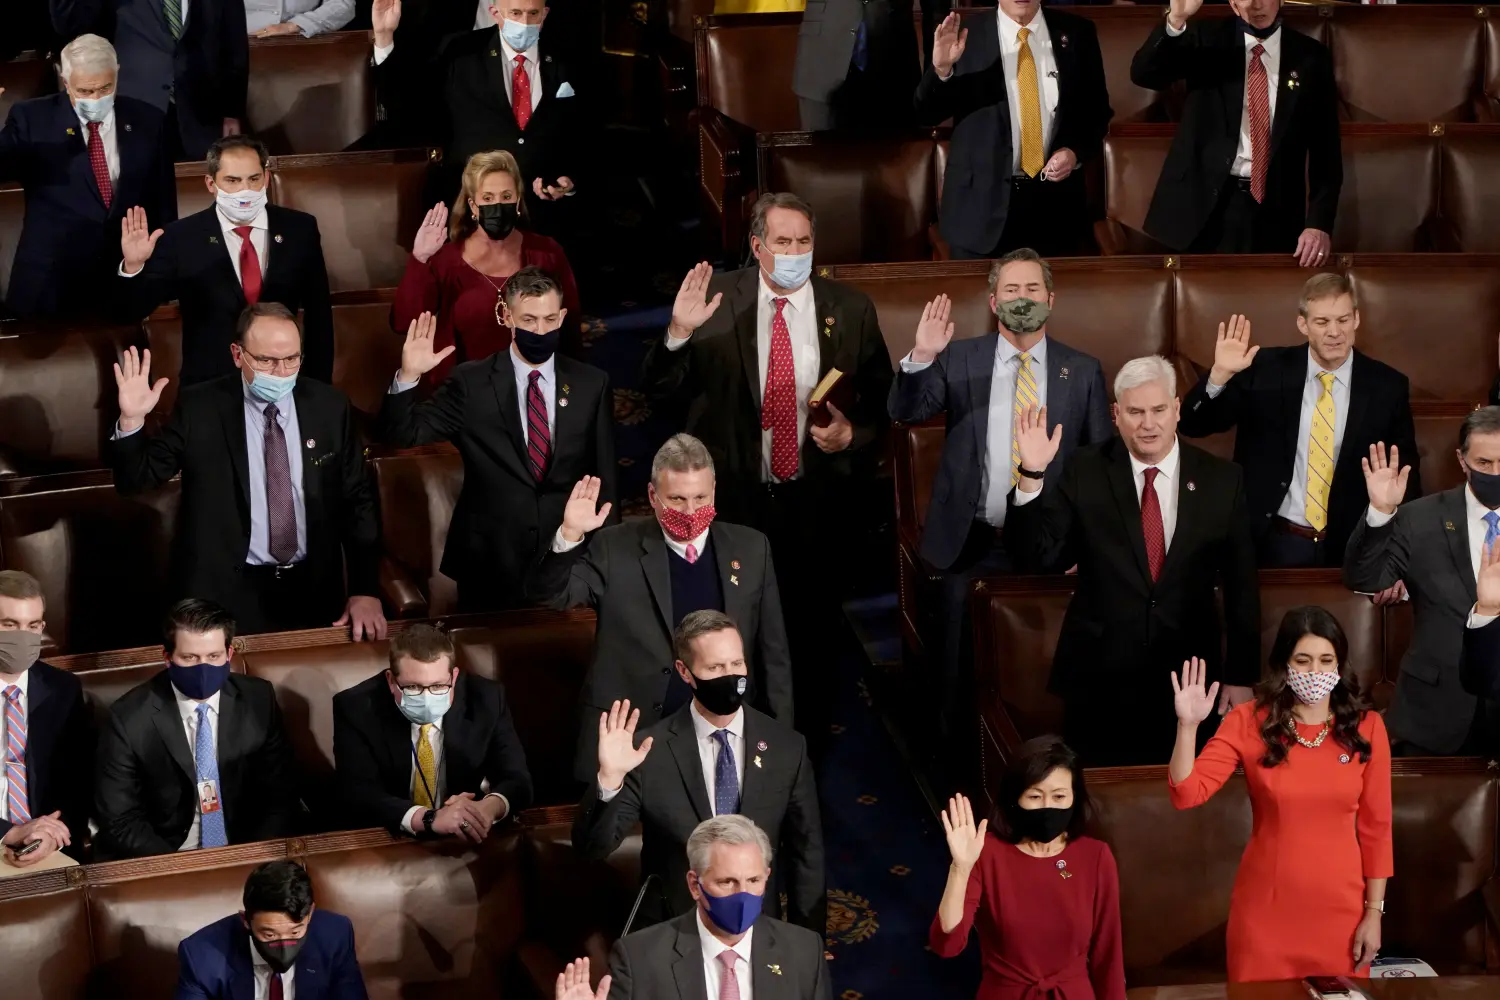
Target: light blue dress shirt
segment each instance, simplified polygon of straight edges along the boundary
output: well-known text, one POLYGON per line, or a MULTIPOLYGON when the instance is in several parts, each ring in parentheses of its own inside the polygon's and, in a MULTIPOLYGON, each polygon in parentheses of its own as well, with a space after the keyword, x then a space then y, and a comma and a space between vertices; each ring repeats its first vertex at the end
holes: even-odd
MULTIPOLYGON (((243 389, 251 520, 250 544, 246 562, 250 565, 276 565, 269 548, 269 524, 266 492, 265 435, 265 411, 268 404, 251 395, 246 384, 243 389)), ((277 419, 285 438, 296 518, 297 550, 293 562, 301 562, 307 555, 307 524, 303 483, 302 440, 294 397, 290 394, 277 404, 277 419)))

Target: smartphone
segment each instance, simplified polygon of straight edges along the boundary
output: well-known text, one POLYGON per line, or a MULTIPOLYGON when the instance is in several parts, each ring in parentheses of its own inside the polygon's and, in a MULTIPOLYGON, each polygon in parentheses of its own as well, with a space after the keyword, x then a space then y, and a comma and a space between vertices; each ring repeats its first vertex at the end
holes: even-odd
POLYGON ((1322 997, 1329 998, 1351 997, 1351 991, 1341 978, 1335 977, 1325 977, 1316 976, 1307 977, 1304 981, 1310 989, 1322 997))
POLYGON ((38 839, 29 842, 24 846, 14 852, 14 857, 19 858, 26 857, 41 847, 42 841, 38 839))

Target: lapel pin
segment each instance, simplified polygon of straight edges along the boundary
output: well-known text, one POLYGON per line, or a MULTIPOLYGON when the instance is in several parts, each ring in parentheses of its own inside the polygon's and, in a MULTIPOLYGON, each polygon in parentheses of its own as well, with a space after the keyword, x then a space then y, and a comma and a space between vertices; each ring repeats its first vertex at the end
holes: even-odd
POLYGON ((1339 764, 1349 764, 1351 757, 1346 753, 1339 755, 1339 764))
POLYGON ((276 234, 273 238, 275 243, 279 244, 283 243, 283 236, 280 234, 276 234))
POLYGON ((777 964, 768 964, 767 968, 775 975, 780 976, 782 975, 781 965, 777 964))
POLYGON ((1059 44, 1061 48, 1067 48, 1069 44, 1068 37, 1065 33, 1059 37, 1059 44))
POLYGON ((496 49, 489 50, 489 55, 492 57, 499 55, 496 49))
POLYGON ((762 768, 762 761, 760 756, 756 755, 753 760, 754 766, 758 768, 762 768))
POLYGON ((570 386, 565 383, 561 385, 561 390, 564 395, 570 394, 570 386))
POLYGON ((1448 531, 1457 531, 1452 521, 1445 521, 1445 529, 1448 531))
POLYGON ((1061 877, 1065 879, 1072 877, 1070 872, 1067 871, 1067 862, 1063 859, 1059 859, 1056 863, 1056 867, 1059 869, 1061 877))
POLYGON ((132 131, 132 125, 128 124, 124 124, 124 131, 128 132, 132 131))
POLYGON ((543 57, 544 62, 548 63, 552 62, 552 57, 549 55, 543 57))
POLYGON ((1195 491, 1196 487, 1194 481, 1187 481, 1186 486, 1187 490, 1191 492, 1195 491))
POLYGON ((834 317, 830 316, 826 316, 824 321, 825 325, 830 326, 834 325, 835 321, 834 317))
POLYGON ((1063 367, 1059 369, 1059 378, 1062 380, 1067 380, 1069 377, 1069 371, 1067 367, 1063 367))
POLYGON ((316 443, 315 439, 310 438, 305 441, 305 448, 311 449, 315 447, 316 443))
MULTIPOLYGON (((732 569, 737 571, 741 568, 739 560, 731 560, 730 564, 732 569)), ((764 745, 762 745, 760 749, 764 749, 764 745)))
POLYGON ((764 752, 768 750, 768 745, 766 741, 762 740, 757 743, 757 750, 764 752))
POLYGON ((737 576, 732 574, 730 577, 730 581, 732 585, 738 586, 739 582, 737 576))
POLYGON ((1299 85, 1299 81, 1295 77, 1288 79, 1287 86, 1287 90, 1295 90, 1299 85))
POLYGON ((219 241, 217 236, 209 236, 208 243, 218 245, 219 241))
POLYGON ((74 128, 70 127, 66 129, 66 135, 73 136, 77 134, 74 128))
POLYGON ((565 397, 557 399, 557 405, 560 407, 566 407, 568 404, 568 399, 565 397))

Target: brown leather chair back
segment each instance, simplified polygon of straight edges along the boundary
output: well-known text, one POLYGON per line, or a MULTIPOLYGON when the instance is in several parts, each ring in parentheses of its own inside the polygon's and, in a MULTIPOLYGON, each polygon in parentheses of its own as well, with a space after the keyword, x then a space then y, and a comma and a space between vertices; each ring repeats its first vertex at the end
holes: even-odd
POLYGON ((1133 260, 1134 267, 1104 270, 1091 267, 1092 261, 1076 259, 1054 263, 1055 302, 1048 323, 1048 333, 1074 349, 1097 358, 1103 366, 1107 392, 1112 393, 1113 376, 1126 361, 1146 355, 1170 353, 1172 344, 1171 310, 1172 272, 1160 266, 1160 259, 1133 260))
POLYGON ((1268 659, 1283 616, 1292 609, 1306 605, 1320 606, 1336 616, 1349 642, 1348 668, 1357 678, 1361 692, 1381 711, 1388 706, 1394 693, 1396 665, 1392 663, 1389 677, 1386 672, 1384 650, 1384 623, 1382 609, 1372 604, 1368 597, 1351 592, 1344 584, 1338 570, 1306 570, 1284 571, 1265 570, 1260 573, 1261 625, 1260 646, 1263 669, 1268 659))
POLYGON ((207 167, 204 161, 177 163, 175 169, 177 197, 178 218, 182 218, 211 207, 214 203, 214 195, 210 193, 205 182, 207 167))
POLYGON ((400 356, 405 333, 397 334, 391 329, 391 302, 388 292, 341 294, 334 299, 333 316, 335 342, 333 384, 349 397, 353 407, 363 415, 367 431, 373 428, 394 374, 400 366, 400 356))
POLYGON ((1134 8, 1118 7, 1078 8, 1068 12, 1084 14, 1092 21, 1096 29, 1104 66, 1106 87, 1113 114, 1111 123, 1115 125, 1138 122, 1161 122, 1175 120, 1180 115, 1182 98, 1175 90, 1155 91, 1135 86, 1130 77, 1130 68, 1133 57, 1158 23, 1156 19, 1142 17, 1134 8))
POLYGON ((1428 135, 1424 125, 1382 131, 1346 129, 1340 139, 1344 173, 1332 241, 1333 250, 1367 253, 1400 253, 1428 251, 1432 221, 1437 212, 1439 151, 1436 139, 1428 135))
POLYGON ((0 124, 4 123, 13 105, 19 102, 55 93, 58 89, 58 80, 53 61, 33 54, 25 57, 7 61, 0 61, 0 87, 5 91, 0 96, 0 124))
MULTIPOLYGON (((1144 233, 1145 219, 1172 140, 1171 133, 1165 131, 1155 134, 1131 134, 1106 136, 1104 143, 1106 217, 1137 233, 1144 233)), ((1127 248, 1132 251, 1143 248, 1127 248)))
POLYGON ((819 274, 859 289, 869 296, 875 306, 881 329, 893 365, 910 352, 915 342, 915 331, 924 306, 939 294, 947 294, 953 302, 952 318, 955 325, 955 340, 981 336, 995 328, 995 318, 988 305, 987 280, 990 261, 954 261, 921 265, 914 269, 888 265, 844 265, 819 268, 819 274))
POLYGON ((1419 401, 1412 407, 1418 453, 1419 470, 1424 494, 1430 494, 1453 488, 1465 482, 1465 478, 1456 458, 1459 430, 1473 404, 1419 401))
POLYGON ((182 352, 182 327, 180 315, 175 305, 167 305, 159 308, 146 318, 142 325, 151 355, 151 370, 153 378, 165 377, 169 379, 153 412, 160 420, 167 420, 174 409, 179 388, 182 352))
MULTIPOLYGON (((632 908, 641 881, 640 864, 641 836, 632 832, 608 858, 600 861, 584 860, 572 847, 570 822, 551 822, 526 828, 528 899, 533 901, 528 910, 529 939, 545 947, 545 955, 535 955, 529 962, 552 960, 546 968, 532 970, 535 977, 554 981, 564 963, 585 956, 596 969, 607 968, 611 944, 619 937, 632 908)), ((655 881, 646 892, 659 892, 655 881)))
POLYGON ((3 302, 9 288, 9 280, 24 222, 25 199, 23 190, 18 186, 6 185, 0 187, 0 310, 3 310, 3 302))
POLYGON ((914 549, 919 545, 931 499, 933 485, 941 463, 941 457, 947 434, 943 425, 907 426, 899 439, 899 453, 894 468, 897 502, 898 535, 914 549))
POLYGON ((436 616, 449 613, 456 608, 456 583, 438 571, 453 511, 463 483, 463 462, 455 450, 448 449, 438 453, 402 454, 373 458, 371 468, 379 497, 385 552, 428 597, 427 615, 436 616))
POLYGON ((1453 248, 1468 253, 1500 253, 1500 209, 1493 195, 1494 178, 1500 175, 1500 139, 1491 131, 1468 130, 1449 126, 1441 142, 1441 187, 1438 213, 1453 238, 1453 248))
POLYGON ((1344 119, 1354 121, 1414 122, 1477 120, 1484 23, 1471 5, 1389 11, 1342 7, 1329 19, 1329 43, 1344 119))
POLYGON ((297 35, 251 40, 247 108, 248 130, 262 140, 275 155, 329 153, 341 151, 360 139, 375 124, 375 97, 371 69, 370 37, 365 31, 331 32, 309 39, 297 35))
MULTIPOLYGON (((1250 318, 1254 343, 1264 346, 1287 346, 1307 343, 1295 324, 1302 287, 1313 272, 1297 267, 1292 259, 1239 259, 1233 267, 1215 266, 1214 262, 1223 258, 1193 257, 1182 258, 1182 265, 1175 273, 1173 328, 1175 332, 1173 350, 1199 373, 1206 372, 1212 365, 1218 327, 1237 312, 1250 318)), ((1179 394, 1185 393, 1192 386, 1179 384, 1179 394)))
POLYGON ((800 129, 800 111, 792 90, 793 68, 802 14, 719 15, 697 19, 694 31, 698 86, 698 106, 715 108, 730 119, 758 132, 782 132, 800 129))
MULTIPOLYGON (((119 698, 165 669, 164 660, 159 658, 154 662, 92 670, 74 670, 81 683, 85 700, 90 709, 96 725, 101 732, 107 723, 112 706, 119 698)), ((237 673, 239 667, 232 667, 237 673)))
POLYGON ((5 928, 4 942, 5 994, 8 1000, 83 1000, 93 962, 90 939, 88 900, 82 887, 0 900, 0 925, 5 928))

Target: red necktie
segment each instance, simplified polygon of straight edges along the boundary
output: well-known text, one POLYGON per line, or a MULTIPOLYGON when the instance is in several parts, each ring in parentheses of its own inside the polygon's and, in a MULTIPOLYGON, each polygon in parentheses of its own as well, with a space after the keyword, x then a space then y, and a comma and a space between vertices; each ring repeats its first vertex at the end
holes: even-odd
POLYGON ((519 128, 524 131, 532 114, 532 103, 529 77, 525 67, 526 61, 524 55, 517 54, 515 58, 515 68, 513 72, 512 86, 513 96, 512 103, 516 121, 519 128))
POLYGON ((1262 45, 1257 44, 1252 48, 1246 88, 1252 160, 1251 179, 1251 194, 1258 203, 1264 201, 1270 149, 1270 126, 1269 91, 1267 73, 1261 58, 1265 50, 1262 45))
POLYGON ((775 312, 772 322, 766 381, 763 394, 762 429, 772 431, 772 475, 779 480, 789 480, 798 470, 797 408, 794 366, 789 330, 784 315, 787 298, 774 298, 775 312))
POLYGON ((231 230, 241 238, 240 257, 240 272, 243 292, 247 306, 258 303, 262 288, 262 278, 260 262, 251 239, 252 226, 239 226, 231 230))
POLYGON ((88 131, 88 150, 91 167, 104 205, 108 210, 111 206, 113 194, 107 159, 100 135, 100 123, 90 121, 87 125, 88 131))
POLYGON ((273 971, 270 978, 269 1000, 284 1000, 284 989, 281 975, 273 971))
POLYGON ((1141 522, 1151 578, 1155 583, 1159 578, 1166 551, 1164 529, 1159 498, 1153 486, 1160 469, 1152 467, 1143 471, 1144 483, 1141 498, 1141 522))
POLYGON ((543 480, 550 454, 550 438, 545 401, 539 384, 542 373, 534 371, 529 374, 529 384, 527 392, 528 462, 534 479, 539 483, 543 480))

